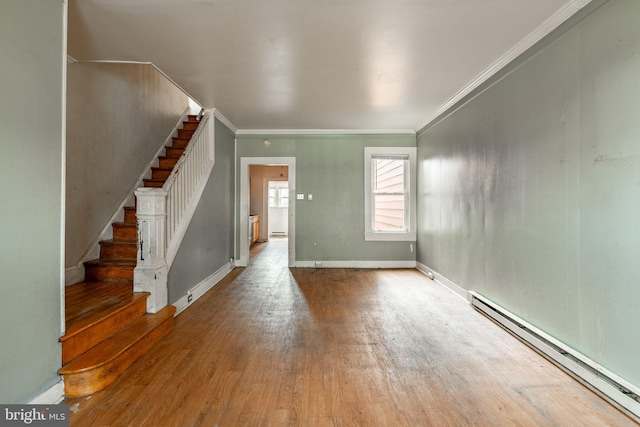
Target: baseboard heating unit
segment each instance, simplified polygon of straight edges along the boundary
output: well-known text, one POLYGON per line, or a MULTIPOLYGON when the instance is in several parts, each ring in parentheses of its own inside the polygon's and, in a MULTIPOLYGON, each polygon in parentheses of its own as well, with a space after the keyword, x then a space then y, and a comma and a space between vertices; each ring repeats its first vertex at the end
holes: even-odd
POLYGON ((495 321, 560 368, 616 406, 636 421, 640 423, 640 389, 624 380, 592 360, 574 350, 510 312, 475 292, 468 292, 472 306, 495 321))

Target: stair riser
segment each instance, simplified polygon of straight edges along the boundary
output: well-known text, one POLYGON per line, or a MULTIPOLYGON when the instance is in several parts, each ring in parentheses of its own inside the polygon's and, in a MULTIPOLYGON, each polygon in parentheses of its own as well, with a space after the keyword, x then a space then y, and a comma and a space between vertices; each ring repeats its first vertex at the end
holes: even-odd
POLYGON ((78 372, 66 372, 64 368, 58 372, 64 376, 64 386, 66 398, 75 398, 87 396, 105 388, 116 380, 119 376, 158 342, 172 331, 174 327, 174 320, 172 315, 160 324, 130 347, 124 352, 120 354, 114 359, 94 368, 78 372))
POLYGON ((170 175, 171 174, 171 170, 167 170, 163 169, 158 170, 154 169, 153 171, 152 169, 152 179, 159 179, 166 180, 170 175))
POLYGON ((130 259, 135 260, 137 256, 137 245, 135 242, 128 244, 109 244, 101 242, 100 258, 107 259, 130 259))
POLYGON ((144 180, 144 187, 149 188, 162 188, 164 184, 164 181, 154 181, 144 180))
POLYGON ((137 240, 137 227, 127 224, 128 225, 116 224, 112 224, 113 236, 114 239, 125 240, 137 240))
POLYGON ((65 340, 62 344, 62 364, 64 365, 85 352, 109 336, 113 334, 146 313, 146 298, 138 298, 131 305, 94 324, 89 328, 74 335, 65 340))
POLYGON ((134 271, 135 266, 121 266, 113 265, 111 266, 85 266, 85 280, 89 282, 108 281, 133 281, 134 271))
POLYGON ((186 130, 196 130, 198 127, 199 123, 198 122, 186 121, 188 122, 183 122, 183 129, 186 130))
POLYGON ((178 137, 181 138, 191 138, 195 132, 195 129, 186 129, 182 128, 184 129, 178 129, 178 137))
POLYGON ((177 158, 170 158, 162 157, 164 158, 159 158, 159 167, 162 168, 170 168, 172 169, 176 164, 178 160, 177 158))
POLYGON ((197 118, 199 116, 195 115, 188 115, 188 121, 190 122, 194 122, 198 123, 197 118))
POLYGON ((169 147, 165 147, 165 156, 171 158, 179 158, 184 152, 184 148, 169 147))
POLYGON ((177 148, 182 148, 182 149, 186 148, 190 140, 188 139, 173 138, 172 147, 177 148))
POLYGON ((124 220, 123 222, 130 224, 135 224, 137 223, 136 210, 135 208, 125 207, 124 212, 124 220))

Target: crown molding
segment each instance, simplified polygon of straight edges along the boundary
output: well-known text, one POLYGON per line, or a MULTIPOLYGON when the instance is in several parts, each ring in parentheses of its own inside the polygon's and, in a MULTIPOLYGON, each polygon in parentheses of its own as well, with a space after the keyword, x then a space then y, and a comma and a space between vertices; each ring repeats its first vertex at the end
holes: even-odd
POLYGON ((213 111, 215 119, 216 118, 219 120, 236 135, 239 132, 237 128, 237 127, 234 126, 232 122, 225 117, 220 111, 214 108, 213 111))
POLYGON ((419 123, 416 128, 418 133, 448 110, 478 87, 519 56, 526 51, 593 0, 571 0, 562 7, 533 31, 467 84, 431 114, 419 123))
POLYGON ((414 135, 417 133, 412 129, 241 129, 237 131, 237 135, 328 135, 361 134, 372 135, 403 134, 414 135))

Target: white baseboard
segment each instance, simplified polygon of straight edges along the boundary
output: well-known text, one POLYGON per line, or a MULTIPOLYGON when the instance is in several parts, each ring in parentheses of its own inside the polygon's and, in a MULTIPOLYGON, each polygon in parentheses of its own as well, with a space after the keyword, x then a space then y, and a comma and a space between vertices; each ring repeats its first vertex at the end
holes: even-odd
POLYGON ((421 263, 417 262, 416 268, 423 273, 429 277, 429 272, 433 273, 434 278, 432 279, 442 285, 461 298, 470 303, 471 301, 471 297, 468 291, 448 279, 439 273, 425 265, 421 263))
POLYGON ((506 309, 475 292, 470 291, 471 305, 508 330, 550 361, 586 386, 620 409, 636 421, 640 423, 640 389, 607 369, 593 360, 537 328, 506 309))
POLYGON ((620 409, 636 421, 640 421, 640 389, 607 369, 596 362, 542 331, 504 308, 475 292, 466 290, 427 266, 418 262, 416 268, 429 277, 433 273, 433 280, 442 285, 458 296, 466 300, 474 307, 504 327, 531 347, 580 382, 620 409))
POLYGON ((295 268, 361 268, 365 269, 392 268, 416 268, 416 261, 295 261, 295 268))
POLYGON ((65 397, 64 394, 64 385, 63 380, 58 381, 58 382, 48 389, 28 402, 30 404, 57 404, 63 401, 65 397))
POLYGON ((186 292, 188 293, 174 303, 171 304, 177 308, 175 315, 176 317, 178 315, 218 283, 236 267, 233 262, 229 262, 217 271, 203 281, 186 292), (189 297, 191 297, 191 301, 189 301, 189 297))
POLYGON ((68 286, 72 284, 78 283, 83 281, 85 276, 85 271, 83 261, 77 265, 70 267, 65 267, 65 286, 68 286))

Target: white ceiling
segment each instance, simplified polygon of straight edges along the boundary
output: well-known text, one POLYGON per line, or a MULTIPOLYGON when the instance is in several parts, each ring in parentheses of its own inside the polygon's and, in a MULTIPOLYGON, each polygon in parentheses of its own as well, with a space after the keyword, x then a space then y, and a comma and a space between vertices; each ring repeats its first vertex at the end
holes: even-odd
POLYGON ((419 129, 456 97, 476 84, 495 69, 530 45, 586 4, 588 0, 89 0, 69 0, 68 54, 76 60, 105 60, 152 62, 205 108, 216 108, 239 129, 419 129))

